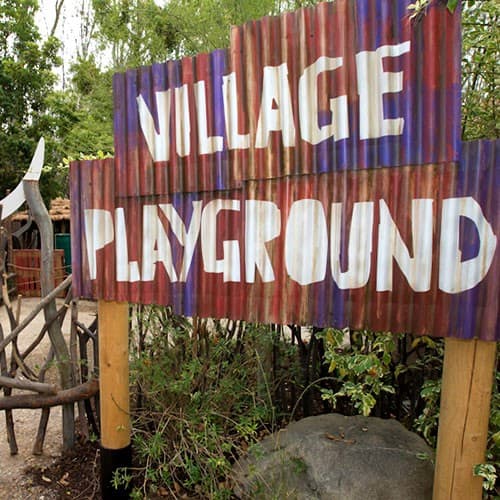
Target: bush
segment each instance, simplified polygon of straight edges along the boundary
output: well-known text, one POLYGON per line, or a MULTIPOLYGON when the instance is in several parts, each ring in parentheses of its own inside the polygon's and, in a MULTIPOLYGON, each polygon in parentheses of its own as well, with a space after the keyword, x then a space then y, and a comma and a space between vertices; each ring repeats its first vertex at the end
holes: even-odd
MULTIPOLYGON (((264 325, 248 325, 242 322, 224 322, 195 319, 191 321, 171 313, 169 309, 142 306, 135 322, 131 374, 135 390, 136 406, 133 411, 133 447, 137 462, 134 472, 134 496, 138 498, 156 493, 172 495, 177 498, 184 494, 197 494, 205 498, 229 498, 231 494, 229 475, 233 461, 255 443, 259 438, 275 429, 281 411, 272 400, 278 384, 282 382, 279 368, 273 372, 269 368, 269 352, 273 356, 275 346, 281 350, 279 357, 289 368, 294 350, 284 342, 277 343, 278 332, 264 325)), ((122 475, 117 481, 127 481, 133 478, 122 475)))

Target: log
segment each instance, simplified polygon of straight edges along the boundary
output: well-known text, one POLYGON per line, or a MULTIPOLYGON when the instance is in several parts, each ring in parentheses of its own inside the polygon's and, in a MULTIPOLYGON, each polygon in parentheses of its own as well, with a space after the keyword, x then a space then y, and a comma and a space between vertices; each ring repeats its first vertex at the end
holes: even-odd
POLYGON ((11 388, 36 392, 42 394, 50 394, 52 395, 57 394, 57 389, 56 385, 44 383, 31 381, 32 380, 14 378, 0 375, 0 386, 11 388))
POLYGON ((45 408, 68 404, 72 404, 78 401, 87 399, 94 396, 98 392, 99 384, 95 378, 85 383, 69 389, 63 390, 54 395, 18 395, 0 398, 0 411, 4 410, 21 409, 36 409, 45 408))

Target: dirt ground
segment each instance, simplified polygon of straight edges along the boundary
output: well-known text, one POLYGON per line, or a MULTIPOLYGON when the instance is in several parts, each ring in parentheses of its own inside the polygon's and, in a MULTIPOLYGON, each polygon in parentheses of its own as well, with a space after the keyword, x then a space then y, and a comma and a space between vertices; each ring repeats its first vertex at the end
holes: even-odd
MULTIPOLYGON (((17 442, 19 451, 17 455, 11 457, 6 435, 4 411, 0 413, 0 499, 19 500, 47 500, 63 498, 93 498, 92 484, 89 490, 77 496, 69 487, 71 471, 55 467, 61 461, 62 441, 62 416, 60 407, 53 407, 51 411, 42 456, 33 456, 32 451, 38 427, 41 410, 13 410, 17 442), (57 477, 59 469, 62 477, 57 477), (25 470, 31 471, 26 475, 25 470)), ((33 341, 42 329, 44 322, 43 311, 35 319, 19 336, 19 344, 21 352, 33 341)), ((81 470, 82 463, 87 459, 90 470, 95 464, 97 453, 96 447, 90 444, 83 449, 77 449, 75 456, 65 456, 64 460, 70 465, 72 460, 81 470)), ((79 320, 88 326, 96 316, 96 303, 80 301, 78 309, 79 320)), ((31 367, 43 363, 49 347, 49 340, 47 335, 40 346, 27 358, 31 367)), ((39 302, 40 298, 24 298, 21 302, 21 321, 39 302)), ((0 320, 6 337, 10 330, 5 308, 0 306, 0 320)), ((63 327, 63 334, 69 335, 70 319, 68 310, 63 327)), ((58 382, 57 374, 53 368, 53 372, 48 374, 49 380, 54 383, 58 382)), ((15 299, 12 304, 14 311, 18 308, 15 299)), ((58 307, 62 304, 62 300, 58 299, 58 307)))

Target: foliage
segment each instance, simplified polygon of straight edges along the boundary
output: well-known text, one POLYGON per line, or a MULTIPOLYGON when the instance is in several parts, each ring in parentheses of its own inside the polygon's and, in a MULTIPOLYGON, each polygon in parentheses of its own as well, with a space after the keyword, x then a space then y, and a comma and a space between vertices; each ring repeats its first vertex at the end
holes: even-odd
POLYGON ((111 91, 112 72, 99 69, 93 57, 92 55, 87 60, 79 59, 72 66, 73 77, 71 85, 68 90, 53 95, 54 101, 53 109, 64 119, 59 120, 60 128, 60 140, 59 149, 62 156, 94 155, 101 151, 108 153, 113 153, 113 129, 112 125, 113 107, 111 91))
POLYGON ((493 389, 491 408, 489 431, 488 435, 487 458, 489 469, 494 469, 496 475, 495 492, 497 496, 500 496, 500 411, 500 346, 497 345, 497 368, 495 372, 495 381, 493 389))
MULTIPOLYGON (((141 307, 134 331, 133 356, 131 363, 131 376, 136 389, 136 407, 133 413, 133 446, 137 459, 135 495, 139 497, 167 490, 176 498, 185 493, 197 493, 209 498, 230 498, 229 474, 231 466, 237 456, 250 447, 264 434, 272 430, 276 422, 278 409, 272 400, 279 373, 272 377, 264 367, 263 353, 273 344, 273 334, 269 327, 233 322, 226 323, 196 320, 192 321, 172 314, 167 308, 141 307)), ((286 351, 282 349, 282 362, 286 360, 286 351)), ((117 481, 129 479, 121 475, 117 481)))
POLYGON ((500 20, 500 3, 495 0, 484 0, 480 2, 465 2, 462 15, 463 38, 462 81, 462 139, 467 140, 483 138, 500 138, 500 129, 497 111, 500 104, 500 89, 498 83, 498 61, 500 57, 500 31, 498 27, 500 20))
POLYGON ((290 9, 296 7, 298 2, 283 2, 275 0, 237 1, 205 0, 201 1, 183 0, 173 0, 168 3, 167 8, 169 16, 175 20, 175 26, 178 31, 177 38, 177 43, 171 55, 177 57, 210 51, 220 48, 229 47, 230 27, 236 25, 240 25, 249 20, 257 19, 266 15, 277 14, 286 8, 290 9))
POLYGON ((411 427, 422 410, 424 402, 420 393, 422 385, 438 380, 441 374, 443 349, 442 341, 426 337, 414 337, 383 332, 358 331, 327 329, 321 335, 325 347, 324 361, 334 383, 322 389, 322 398, 330 403, 333 409, 344 414, 375 414, 382 417, 394 417, 411 427))
MULTIPOLYGON (((223 498, 229 495, 230 483, 227 479, 232 463, 265 433, 283 425, 298 408, 298 404, 314 386, 320 386, 323 399, 333 405, 333 409, 344 414, 362 413, 399 419, 408 427, 417 430, 432 446, 436 445, 443 349, 443 340, 386 333, 340 331, 329 329, 294 342, 296 332, 285 336, 280 329, 234 322, 209 322, 196 319, 192 322, 173 314, 167 309, 143 306, 137 319, 134 334, 132 372, 137 404, 134 410, 134 446, 137 462, 133 475, 119 475, 116 481, 133 480, 137 499, 155 492, 162 494, 168 491, 177 497, 196 493, 202 497, 223 498), (303 346, 315 344, 315 337, 322 339, 326 355, 304 356, 303 346), (305 373, 321 376, 306 386, 305 373), (329 370, 329 376, 324 376, 314 363, 321 363, 329 370)), ((488 462, 477 466, 476 472, 486 478, 485 488, 494 483, 498 457, 499 415, 498 387, 494 395, 490 426, 488 462)), ((324 413, 318 399, 309 409, 309 414, 324 413)))
MULTIPOLYGON (((410 19, 418 18, 425 14, 427 8, 430 4, 432 0, 417 0, 408 6, 408 10, 411 12, 410 19)), ((452 14, 458 6, 458 0, 441 0, 445 2, 448 9, 452 14)))
POLYGON ((150 64, 154 62, 163 61, 170 48, 176 44, 178 29, 168 11, 166 7, 159 6, 154 0, 92 0, 97 26, 97 37, 103 49, 110 49, 113 68, 118 71, 123 71, 127 68, 150 64))
MULTIPOLYGON (((259 438, 285 424, 291 417, 300 418, 299 404, 311 391, 315 396, 305 414, 317 414, 329 410, 321 406, 321 400, 329 403, 330 409, 347 415, 359 413, 397 419, 418 432, 435 448, 436 443, 444 343, 442 339, 383 333, 328 330, 320 331, 290 327, 287 334, 275 326, 251 325, 240 322, 195 319, 191 320, 173 314, 169 308, 138 306, 131 343, 131 381, 134 389, 133 443, 136 462, 133 470, 116 475, 115 482, 133 482, 135 498, 169 494, 177 498, 187 494, 207 498, 230 498, 230 473, 233 462, 250 448, 254 449, 259 438), (319 386, 322 391, 312 391, 319 386)), ((487 462, 476 467, 476 473, 485 477, 484 487, 492 489, 495 485, 500 429, 500 378, 498 372, 491 414, 487 462)))
POLYGON ((437 431, 439 419, 440 398, 441 390, 441 379, 436 380, 427 380, 423 385, 420 394, 425 403, 425 406, 422 412, 417 418, 414 425, 415 430, 419 432, 430 445, 435 448, 437 443, 437 431))
POLYGON ((348 398, 356 411, 366 416, 370 414, 376 403, 377 398, 382 392, 395 393, 394 387, 391 385, 390 370, 395 343, 392 334, 386 333, 378 335, 372 332, 356 332, 353 338, 354 342, 345 342, 345 332, 341 330, 329 329, 324 332, 323 337, 325 344, 325 361, 329 366, 329 371, 341 385, 336 390, 328 389, 322 389, 322 397, 336 407, 338 397, 348 398))
MULTIPOLYGON (((19 0, 15 2, 7 0, 0 0, 0 185, 0 197, 4 196, 7 190, 12 190, 22 177, 29 166, 35 148, 40 136, 45 135, 49 141, 52 134, 52 125, 49 114, 48 96, 55 81, 55 76, 51 70, 60 62, 56 54, 60 44, 55 38, 50 37, 42 43, 34 19, 37 4, 36 0, 19 0)), ((47 156, 50 162, 50 146, 47 156)))

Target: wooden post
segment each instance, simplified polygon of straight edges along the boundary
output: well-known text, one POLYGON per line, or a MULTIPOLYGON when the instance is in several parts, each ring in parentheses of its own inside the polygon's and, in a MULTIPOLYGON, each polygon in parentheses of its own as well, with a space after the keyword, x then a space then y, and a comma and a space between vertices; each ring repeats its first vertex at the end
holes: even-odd
POLYGON ((496 343, 477 340, 462 340, 449 338, 445 340, 445 349, 441 397, 441 403, 433 496, 433 500, 480 500, 482 496, 482 478, 473 476, 473 465, 484 462, 486 447, 494 366, 496 357, 496 343))
POLYGON ((112 481, 114 473, 118 468, 131 466, 129 391, 128 338, 128 304, 121 302, 98 301, 99 364, 100 408, 101 432, 101 486, 103 499, 128 498, 128 489, 123 487, 118 490, 112 487, 112 481))

